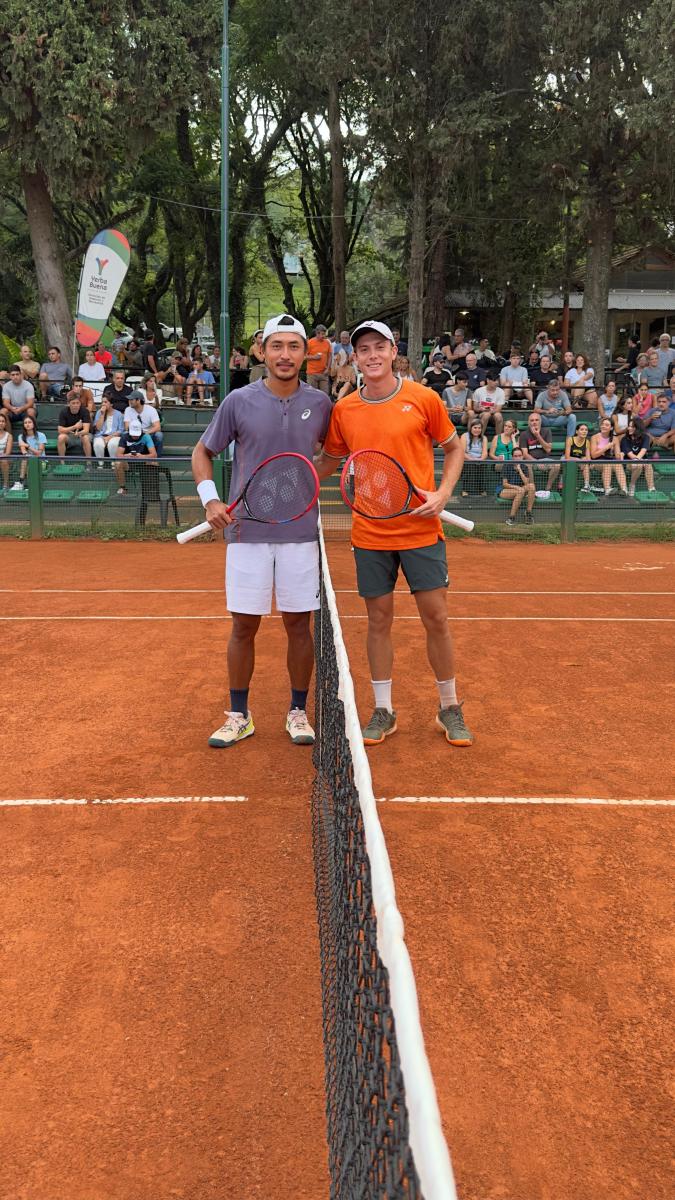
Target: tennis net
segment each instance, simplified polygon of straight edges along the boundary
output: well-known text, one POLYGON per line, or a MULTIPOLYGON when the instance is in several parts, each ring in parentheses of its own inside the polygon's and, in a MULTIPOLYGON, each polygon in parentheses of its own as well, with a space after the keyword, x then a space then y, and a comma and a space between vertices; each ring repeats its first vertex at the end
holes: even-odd
POLYGON ((316 678, 316 733, 312 806, 313 844, 321 962, 327 1125, 332 1200, 420 1200, 454 1200, 456 1194, 448 1150, 443 1136, 434 1085, 423 1042, 414 977, 396 901, 394 883, 361 734, 349 666, 322 536, 321 606, 315 620, 316 678))

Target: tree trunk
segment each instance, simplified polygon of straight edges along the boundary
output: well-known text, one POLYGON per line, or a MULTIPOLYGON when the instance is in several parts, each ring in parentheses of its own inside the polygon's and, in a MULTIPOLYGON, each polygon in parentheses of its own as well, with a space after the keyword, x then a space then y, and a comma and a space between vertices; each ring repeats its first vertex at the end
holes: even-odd
POLYGON ((33 172, 23 170, 21 174, 37 282, 38 298, 42 331, 46 346, 57 345, 61 350, 62 360, 70 365, 73 361, 74 351, 74 316, 69 307, 61 252, 56 235, 52 202, 45 175, 40 167, 33 172))
POLYGON ((582 318, 582 345, 575 347, 575 351, 585 353, 595 371, 595 381, 601 388, 604 382, 605 352, 607 341, 607 324, 608 300, 615 221, 615 211, 602 192, 598 191, 590 197, 587 218, 585 225, 587 249, 582 318))
POLYGON ((190 201, 195 207, 203 238, 206 273, 206 292, 211 318, 214 337, 219 337, 221 306, 220 281, 220 232, 217 214, 207 209, 199 207, 203 202, 203 193, 196 167, 190 134, 190 117, 186 108, 177 113, 176 122, 177 150, 179 158, 185 169, 183 176, 190 201))
POLYGON ((328 120, 331 162, 332 205, 331 214, 333 283, 334 291, 333 303, 336 337, 346 324, 346 249, 344 161, 343 140, 340 122, 340 111, 338 85, 335 78, 330 78, 328 85, 328 120))
POLYGON ((446 293, 446 276, 447 260, 449 244, 447 235, 440 235, 437 239, 433 249, 424 308, 424 321, 427 332, 434 335, 442 332, 448 328, 448 311, 445 299, 446 293))
POLYGON ((412 175, 412 202, 410 240, 409 275, 408 299, 409 305, 408 355, 412 369, 418 371, 421 365, 424 339, 424 304, 425 260, 427 221, 427 184, 428 156, 426 150, 421 147, 416 155, 412 175))

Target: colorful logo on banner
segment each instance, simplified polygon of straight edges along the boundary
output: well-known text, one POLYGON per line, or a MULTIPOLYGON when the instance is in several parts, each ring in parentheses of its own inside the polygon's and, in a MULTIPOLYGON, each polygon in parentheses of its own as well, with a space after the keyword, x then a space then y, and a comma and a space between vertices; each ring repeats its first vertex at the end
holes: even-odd
POLYGON ((86 347, 95 345, 105 328, 113 306, 128 269, 130 258, 130 246, 124 235, 115 229, 102 230, 95 236, 89 246, 84 260, 78 296, 76 323, 76 339, 79 345, 86 347))

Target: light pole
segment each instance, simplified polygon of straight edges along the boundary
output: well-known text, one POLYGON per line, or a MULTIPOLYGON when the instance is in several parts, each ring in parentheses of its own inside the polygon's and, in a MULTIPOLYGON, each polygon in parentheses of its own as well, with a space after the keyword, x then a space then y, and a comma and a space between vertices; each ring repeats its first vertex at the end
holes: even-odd
POLYGON ((230 331, 229 298, 229 252, 228 236, 229 228, 229 5, 228 0, 223 0, 223 33, 221 63, 221 177, 220 181, 221 205, 221 307, 220 330, 221 358, 220 381, 220 399, 224 399, 229 389, 230 331))

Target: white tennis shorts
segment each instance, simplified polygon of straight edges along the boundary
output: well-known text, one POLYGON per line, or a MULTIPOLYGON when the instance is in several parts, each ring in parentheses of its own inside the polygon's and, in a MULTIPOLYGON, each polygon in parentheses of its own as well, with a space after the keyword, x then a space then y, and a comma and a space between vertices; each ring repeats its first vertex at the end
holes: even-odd
POLYGON ((273 592, 278 612, 306 612, 318 609, 320 605, 319 547, 317 542, 299 543, 232 543, 227 546, 225 587, 227 608, 232 612, 254 615, 268 615, 272 610, 273 592))

